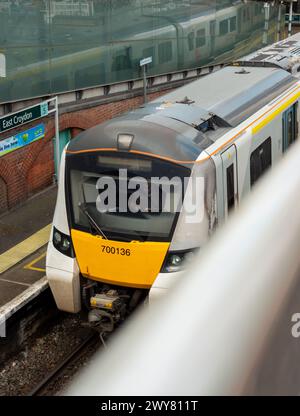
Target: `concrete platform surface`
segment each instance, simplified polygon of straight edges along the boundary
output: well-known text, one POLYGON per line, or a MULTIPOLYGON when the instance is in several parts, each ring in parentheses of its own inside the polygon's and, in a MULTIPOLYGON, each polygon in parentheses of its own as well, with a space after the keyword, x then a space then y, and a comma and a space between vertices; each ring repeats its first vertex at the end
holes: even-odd
POLYGON ((0 254, 5 252, 43 228, 52 222, 53 215, 56 201, 57 187, 53 186, 34 196, 20 206, 0 216, 0 254))
POLYGON ((27 257, 39 249, 43 246, 48 243, 51 229, 51 224, 50 224, 38 231, 32 235, 0 255, 0 277, 2 273, 8 270, 27 257))
POLYGON ((22 205, 7 213, 0 217, 0 310, 2 315, 11 314, 33 298, 41 293, 41 288, 43 289, 48 286, 45 273, 46 245, 49 239, 50 230, 56 201, 57 187, 51 187, 32 198, 22 205), (38 283, 42 281, 42 285, 38 283))

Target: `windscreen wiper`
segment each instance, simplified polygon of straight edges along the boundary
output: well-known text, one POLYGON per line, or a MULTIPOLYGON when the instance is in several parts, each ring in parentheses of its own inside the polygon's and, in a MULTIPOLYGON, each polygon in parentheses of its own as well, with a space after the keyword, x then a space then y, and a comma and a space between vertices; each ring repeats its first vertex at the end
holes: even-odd
POLYGON ((145 242, 147 237, 147 236, 144 235, 146 234, 142 234, 142 232, 136 230, 132 230, 132 232, 133 232, 138 236, 140 240, 138 241, 145 242))
POLYGON ((85 215, 88 218, 90 225, 94 227, 98 233, 99 234, 105 239, 107 240, 108 239, 104 232, 103 232, 101 228, 90 214, 88 211, 85 203, 79 203, 78 205, 80 209, 85 215))
POLYGON ((124 236, 116 235, 118 236, 113 236, 111 239, 115 241, 119 241, 130 242, 134 239, 130 238, 124 236))

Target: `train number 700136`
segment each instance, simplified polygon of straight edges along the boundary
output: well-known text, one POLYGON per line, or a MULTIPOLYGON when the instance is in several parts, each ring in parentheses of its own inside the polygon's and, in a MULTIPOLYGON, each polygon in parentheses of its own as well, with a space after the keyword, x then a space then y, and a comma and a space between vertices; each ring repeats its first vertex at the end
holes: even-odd
POLYGON ((131 254, 131 250, 129 249, 121 248, 117 248, 104 245, 101 245, 102 249, 102 252, 109 254, 125 256, 130 256, 131 254))

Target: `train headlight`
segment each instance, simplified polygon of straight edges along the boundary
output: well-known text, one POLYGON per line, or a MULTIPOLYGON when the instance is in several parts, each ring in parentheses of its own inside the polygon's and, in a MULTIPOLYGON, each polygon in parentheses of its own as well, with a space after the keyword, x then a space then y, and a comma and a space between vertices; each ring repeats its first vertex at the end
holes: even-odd
POLYGON ((62 253, 70 257, 74 257, 74 254, 70 236, 67 235, 61 232, 54 227, 53 232, 53 244, 56 249, 62 253))
POLYGON ((183 260, 183 256, 180 256, 176 254, 172 254, 169 259, 169 261, 170 265, 176 267, 180 266, 180 264, 181 264, 183 260))
POLYGON ((69 249, 71 245, 71 243, 69 239, 65 238, 63 238, 61 246, 62 250, 65 251, 69 250, 69 249))
POLYGON ((53 236, 53 242, 55 245, 59 245, 61 242, 62 238, 61 234, 57 231, 54 231, 53 236))
POLYGON ((168 273, 177 272, 181 270, 193 259, 195 251, 197 251, 197 249, 193 249, 191 250, 182 251, 176 252, 169 252, 166 257, 163 265, 161 271, 161 273, 168 273))

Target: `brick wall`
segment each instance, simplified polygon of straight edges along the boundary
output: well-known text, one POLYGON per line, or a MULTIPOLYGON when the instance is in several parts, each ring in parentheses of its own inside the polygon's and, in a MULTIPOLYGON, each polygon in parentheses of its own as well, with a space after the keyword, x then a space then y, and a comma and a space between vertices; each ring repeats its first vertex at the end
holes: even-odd
MULTIPOLYGON (((0 158, 0 213, 20 203, 36 192, 50 185, 53 181, 54 170, 53 145, 52 139, 55 134, 54 119, 50 118, 27 124, 21 129, 12 130, 5 135, 1 139, 11 136, 21 131, 29 129, 40 122, 44 122, 45 126, 45 138, 44 138, 0 158)), ((64 114, 60 115, 60 131, 71 128, 71 134, 72 138, 84 130, 112 118, 117 115, 130 110, 136 108, 143 103, 143 97, 138 97, 122 100, 112 103, 99 105, 95 107, 87 109, 64 114)), ((149 99, 152 100, 167 92, 163 91, 149 94, 149 99)))
POLYGON ((6 184, 2 178, 0 178, 0 197, 1 195, 0 202, 0 214, 8 209, 7 189, 7 188, 6 184))

